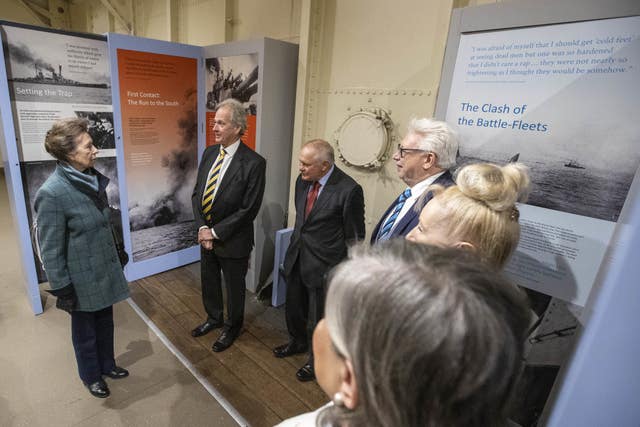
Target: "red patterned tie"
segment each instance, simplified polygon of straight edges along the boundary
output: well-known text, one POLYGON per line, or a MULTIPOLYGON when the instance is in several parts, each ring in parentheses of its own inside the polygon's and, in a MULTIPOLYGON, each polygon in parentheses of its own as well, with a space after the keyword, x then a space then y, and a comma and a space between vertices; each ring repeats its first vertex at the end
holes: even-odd
POLYGON ((315 181, 311 190, 308 192, 307 197, 305 211, 305 220, 306 220, 314 205, 317 199, 320 187, 319 181, 315 181))

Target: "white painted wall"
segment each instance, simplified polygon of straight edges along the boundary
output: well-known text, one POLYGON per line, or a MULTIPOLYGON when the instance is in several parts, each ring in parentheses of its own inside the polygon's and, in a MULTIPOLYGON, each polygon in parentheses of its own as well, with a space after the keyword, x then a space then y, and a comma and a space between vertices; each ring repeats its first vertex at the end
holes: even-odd
POLYGON ((178 28, 179 42, 188 44, 205 46, 213 44, 224 43, 227 39, 226 34, 228 25, 226 21, 227 13, 226 3, 230 3, 224 0, 181 0, 178 15, 178 28))
POLYGON ((228 16, 231 18, 229 23, 230 29, 230 40, 243 40, 267 37, 299 44, 301 0, 238 0, 229 2, 228 16))
MULTIPOLYGON (((305 43, 307 51, 301 50, 299 80, 305 87, 298 90, 291 184, 293 189, 297 167, 297 152, 304 141, 317 137, 329 140, 350 112, 357 111, 360 107, 377 106, 391 111, 391 117, 396 125, 397 144, 403 135, 409 118, 413 116, 433 116, 452 5, 452 0, 405 0, 396 4, 381 0, 305 0, 302 11, 301 43, 305 43)), ((371 231, 388 205, 405 186, 397 177, 393 160, 388 160, 379 172, 363 172, 337 163, 363 186, 365 195, 367 233, 371 231)), ((290 200, 290 213, 295 208, 290 200)), ((291 214, 288 222, 294 223, 291 214)))

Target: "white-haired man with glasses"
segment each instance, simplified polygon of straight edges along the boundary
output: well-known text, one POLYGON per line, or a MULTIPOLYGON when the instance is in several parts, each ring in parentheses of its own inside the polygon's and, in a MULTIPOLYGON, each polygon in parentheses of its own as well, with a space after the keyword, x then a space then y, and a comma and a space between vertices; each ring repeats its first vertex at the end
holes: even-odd
POLYGON ((447 123, 429 118, 414 119, 409 122, 407 134, 399 145, 393 156, 397 169, 399 178, 408 186, 390 205, 373 231, 371 238, 371 243, 405 236, 417 225, 420 212, 433 196, 427 189, 430 185, 436 184, 446 187, 453 185, 454 181, 449 169, 455 166, 458 149, 458 141, 457 134, 447 123))

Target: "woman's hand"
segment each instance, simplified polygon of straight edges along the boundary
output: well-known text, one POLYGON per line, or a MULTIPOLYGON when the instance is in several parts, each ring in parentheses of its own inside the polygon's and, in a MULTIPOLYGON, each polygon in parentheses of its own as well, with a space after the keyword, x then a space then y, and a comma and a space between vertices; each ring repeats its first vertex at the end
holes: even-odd
POLYGON ((70 313, 76 308, 77 304, 77 296, 74 288, 72 284, 67 285, 67 286, 53 290, 46 290, 51 294, 57 297, 56 308, 63 310, 70 313))

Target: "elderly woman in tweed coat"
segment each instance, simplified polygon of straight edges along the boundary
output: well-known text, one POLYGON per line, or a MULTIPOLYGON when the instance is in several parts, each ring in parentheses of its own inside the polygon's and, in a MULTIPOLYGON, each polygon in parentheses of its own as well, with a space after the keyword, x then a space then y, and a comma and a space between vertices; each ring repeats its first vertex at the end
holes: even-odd
POLYGON ((113 304, 129 297, 129 291, 115 244, 109 217, 109 207, 105 190, 110 180, 93 168, 98 151, 87 131, 87 120, 73 118, 57 121, 48 132, 45 141, 45 148, 58 162, 54 173, 49 177, 36 194, 35 207, 42 260, 52 291, 58 298, 55 306, 71 313, 72 337, 80 378, 93 396, 102 398, 109 397, 110 391, 102 376, 117 379, 128 376, 128 371, 116 365, 114 357, 114 341, 113 304))

